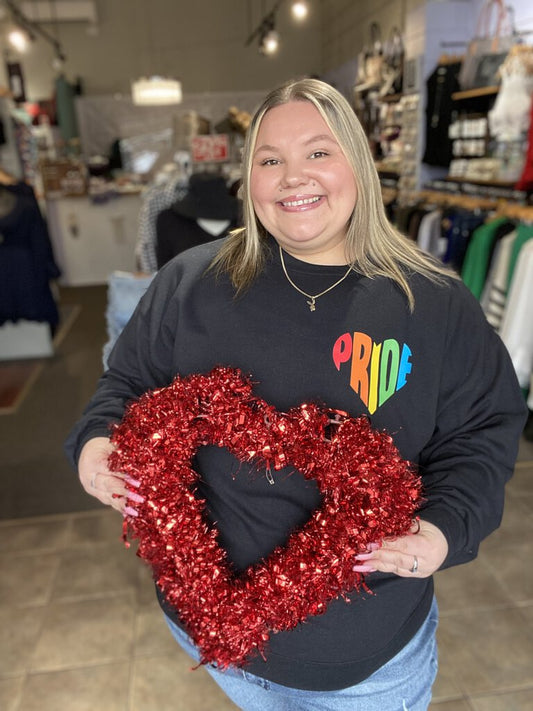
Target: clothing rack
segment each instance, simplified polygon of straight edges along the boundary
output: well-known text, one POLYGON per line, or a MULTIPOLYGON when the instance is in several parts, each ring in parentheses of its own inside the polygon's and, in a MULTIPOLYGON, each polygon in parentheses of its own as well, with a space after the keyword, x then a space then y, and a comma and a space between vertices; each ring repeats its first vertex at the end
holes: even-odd
POLYGON ((510 219, 515 219, 527 223, 533 223, 533 206, 521 205, 500 199, 496 199, 460 194, 461 195, 429 190, 423 190, 414 194, 412 201, 438 205, 463 208, 469 210, 481 210, 490 212, 495 214, 492 216, 504 216, 510 219))
POLYGON ((423 190, 413 194, 413 201, 444 206, 460 207, 469 210, 495 210, 498 206, 498 201, 494 199, 460 194, 455 194, 429 190, 423 190))
POLYGON ((515 204, 504 201, 499 201, 496 211, 496 216, 504 216, 509 218, 518 220, 525 223, 533 224, 533 206, 528 206, 515 204))

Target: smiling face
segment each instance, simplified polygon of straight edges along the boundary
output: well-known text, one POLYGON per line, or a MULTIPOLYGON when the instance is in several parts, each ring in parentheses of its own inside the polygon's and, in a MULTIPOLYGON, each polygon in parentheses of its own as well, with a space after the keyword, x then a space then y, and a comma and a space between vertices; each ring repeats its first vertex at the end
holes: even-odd
POLYGON ((288 253, 304 261, 320 264, 346 264, 345 243, 347 225, 356 203, 357 189, 352 169, 338 142, 315 106, 308 101, 293 101, 271 109, 265 114, 258 131, 252 162, 250 181, 250 192, 256 215, 264 227, 288 253))

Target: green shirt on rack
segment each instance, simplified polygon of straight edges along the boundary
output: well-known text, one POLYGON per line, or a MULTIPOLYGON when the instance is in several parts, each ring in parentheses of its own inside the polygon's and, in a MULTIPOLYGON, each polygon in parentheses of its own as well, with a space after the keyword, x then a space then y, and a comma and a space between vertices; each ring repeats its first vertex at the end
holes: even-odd
POLYGON ((494 244, 499 232, 499 228, 509 220, 505 217, 501 217, 492 220, 478 227, 473 233, 466 252, 461 272, 461 277, 463 281, 476 298, 480 300, 487 274, 491 256, 494 244))

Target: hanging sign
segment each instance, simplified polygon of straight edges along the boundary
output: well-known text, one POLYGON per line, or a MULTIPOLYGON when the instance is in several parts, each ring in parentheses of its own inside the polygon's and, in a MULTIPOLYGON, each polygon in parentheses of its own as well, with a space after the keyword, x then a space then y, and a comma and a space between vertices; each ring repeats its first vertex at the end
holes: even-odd
POLYGON ((229 136, 226 134, 214 134, 212 135, 201 135, 192 137, 191 144, 192 161, 195 163, 218 162, 228 161, 230 151, 229 136))

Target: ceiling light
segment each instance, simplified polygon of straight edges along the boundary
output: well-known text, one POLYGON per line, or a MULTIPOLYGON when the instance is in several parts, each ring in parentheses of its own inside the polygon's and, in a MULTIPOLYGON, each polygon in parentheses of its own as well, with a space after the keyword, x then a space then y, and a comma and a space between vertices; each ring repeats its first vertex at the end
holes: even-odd
POLYGON ((267 55, 273 55, 279 50, 280 36, 275 30, 271 29, 263 35, 260 45, 260 52, 267 55))
POLYGON ((182 99, 182 90, 181 83, 176 80, 155 76, 148 78, 142 78, 132 83, 132 97, 134 105, 168 105, 181 103, 182 99))
POLYGON ((302 20, 306 18, 308 14, 309 9, 307 3, 303 0, 299 0, 292 3, 291 10, 292 14, 294 18, 298 20, 302 20))

